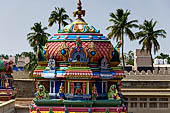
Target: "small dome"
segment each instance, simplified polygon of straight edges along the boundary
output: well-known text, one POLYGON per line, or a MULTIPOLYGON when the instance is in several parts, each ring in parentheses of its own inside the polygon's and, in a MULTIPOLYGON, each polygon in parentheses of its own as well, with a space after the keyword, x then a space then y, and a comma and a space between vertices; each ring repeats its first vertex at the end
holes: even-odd
POLYGON ((92 25, 88 25, 87 23, 82 20, 76 20, 76 21, 69 25, 65 26, 63 30, 59 30, 59 33, 100 33, 100 30, 98 30, 94 27, 92 25))

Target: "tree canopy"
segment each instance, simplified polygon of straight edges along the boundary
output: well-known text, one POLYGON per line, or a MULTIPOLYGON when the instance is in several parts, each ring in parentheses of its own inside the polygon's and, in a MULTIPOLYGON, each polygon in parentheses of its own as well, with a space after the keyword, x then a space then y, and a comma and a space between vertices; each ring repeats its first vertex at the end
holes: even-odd
POLYGON ((54 7, 56 8, 52 11, 48 20, 49 24, 48 26, 51 26, 49 27, 53 26, 54 23, 58 23, 59 27, 59 31, 61 29, 61 25, 64 26, 68 25, 68 24, 67 20, 68 21, 72 22, 72 19, 66 14, 66 10, 63 8, 56 7, 58 8, 54 7))
POLYGON ((31 30, 34 31, 28 34, 27 35, 27 40, 28 40, 31 47, 33 47, 34 52, 38 51, 37 50, 37 42, 43 46, 45 45, 47 41, 49 36, 52 36, 50 34, 45 32, 47 29, 47 27, 42 27, 41 21, 40 23, 35 23, 33 27, 31 27, 31 30))
POLYGON ((129 15, 131 14, 129 10, 124 11, 123 9, 117 9, 115 13, 110 13, 110 17, 111 17, 109 21, 112 22, 113 25, 108 26, 106 29, 106 30, 110 30, 109 35, 108 33, 108 38, 113 39, 117 41, 121 41, 122 43, 122 56, 123 64, 123 68, 125 67, 124 56, 124 35, 127 35, 130 40, 134 40, 135 38, 135 36, 131 29, 133 28, 137 28, 139 26, 135 23, 139 22, 137 20, 133 20, 129 21, 128 20, 129 15))
POLYGON ((144 24, 139 25, 139 29, 140 31, 136 33, 136 38, 139 39, 139 44, 142 44, 142 49, 140 50, 144 51, 146 48, 146 51, 151 55, 152 67, 152 71, 153 69, 153 65, 152 54, 152 50, 153 48, 154 54, 160 49, 160 45, 158 41, 159 36, 161 38, 166 38, 166 34, 165 30, 161 29, 155 30, 155 27, 157 23, 157 21, 153 21, 153 19, 150 20, 148 20, 150 21, 146 20, 142 23, 144 24))

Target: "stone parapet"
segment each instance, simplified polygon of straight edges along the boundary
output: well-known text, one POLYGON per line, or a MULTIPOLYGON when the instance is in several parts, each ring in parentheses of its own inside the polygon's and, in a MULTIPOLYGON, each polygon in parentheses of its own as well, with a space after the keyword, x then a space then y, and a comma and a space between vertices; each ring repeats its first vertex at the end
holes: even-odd
POLYGON ((129 76, 136 75, 140 76, 141 74, 141 76, 146 75, 170 75, 170 70, 158 70, 160 71, 156 70, 153 70, 153 74, 149 69, 147 72, 143 71, 139 72, 140 71, 134 71, 126 72, 128 71, 123 72, 125 73, 125 75, 129 76))
POLYGON ((0 102, 0 113, 15 113, 15 100, 11 100, 4 102, 0 102))

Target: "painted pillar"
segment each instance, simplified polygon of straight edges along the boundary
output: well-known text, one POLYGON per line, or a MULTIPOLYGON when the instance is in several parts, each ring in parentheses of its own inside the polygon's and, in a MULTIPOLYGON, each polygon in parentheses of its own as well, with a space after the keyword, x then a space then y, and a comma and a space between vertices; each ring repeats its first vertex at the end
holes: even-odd
POLYGON ((103 92, 103 80, 102 82, 102 94, 103 92))
POLYGON ((70 81, 68 81, 68 93, 70 93, 70 81))
POLYGON ((89 82, 87 82, 86 85, 86 94, 89 94, 89 82))
POLYGON ((105 91, 107 94, 108 88, 108 82, 106 80, 105 85, 105 91))
POLYGON ((55 91, 56 89, 56 84, 54 83, 56 83, 54 79, 53 81, 54 85, 53 89, 53 93, 57 92, 55 91))
POLYGON ((71 82, 71 94, 74 94, 74 82, 71 82))
POLYGON ((55 81, 54 80, 50 80, 50 93, 55 93, 55 81))
POLYGON ((86 84, 87 83, 83 82, 83 95, 87 94, 86 93, 86 84))
POLYGON ((67 85, 67 82, 65 80, 64 85, 65 94, 67 91, 67 87, 66 89, 67 85))
POLYGON ((52 93, 52 81, 50 79, 50 93, 52 93))

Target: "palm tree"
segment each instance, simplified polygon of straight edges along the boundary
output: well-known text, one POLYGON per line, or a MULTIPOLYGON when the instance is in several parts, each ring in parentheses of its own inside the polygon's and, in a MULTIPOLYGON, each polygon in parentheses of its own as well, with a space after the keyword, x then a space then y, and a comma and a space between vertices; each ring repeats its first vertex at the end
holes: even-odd
POLYGON ((72 22, 72 20, 66 13, 65 9, 63 8, 56 7, 58 8, 56 8, 55 6, 55 10, 51 12, 48 22, 49 22, 49 26, 51 27, 54 23, 58 23, 59 27, 59 31, 61 29, 61 25, 64 26, 68 25, 69 24, 65 21, 68 20, 71 22, 72 22))
POLYGON ((135 39, 135 35, 134 34, 131 30, 131 28, 136 28, 139 26, 136 23, 139 21, 135 20, 128 21, 128 16, 131 14, 130 11, 126 10, 127 11, 123 11, 123 9, 117 9, 115 15, 114 13, 110 13, 110 15, 111 19, 109 21, 113 23, 113 25, 107 27, 106 30, 111 30, 109 34, 108 33, 108 38, 110 39, 112 38, 117 41, 119 41, 119 39, 122 43, 122 54, 123 68, 123 70, 125 66, 124 57, 124 36, 125 34, 130 38, 128 39, 133 40, 135 39))
POLYGON ((47 41, 49 36, 50 36, 50 34, 45 32, 46 29, 47 31, 47 27, 42 27, 41 21, 40 23, 35 23, 33 27, 31 27, 31 30, 34 32, 30 32, 32 33, 27 34, 27 40, 28 40, 31 47, 33 47, 35 53, 37 50, 37 40, 38 42, 38 43, 42 45, 43 47, 45 45, 47 41))
POLYGON ((152 70, 153 72, 153 64, 152 53, 152 49, 153 47, 154 55, 160 48, 160 46, 157 39, 158 39, 158 37, 166 38, 166 34, 165 30, 161 29, 157 30, 154 30, 155 25, 156 27, 157 21, 153 22, 153 19, 149 20, 151 21, 145 20, 143 23, 143 25, 139 25, 139 29, 140 31, 136 33, 136 38, 139 39, 140 39, 139 44, 142 44, 142 49, 140 50, 144 51, 146 48, 146 50, 150 55, 151 56, 152 70))

